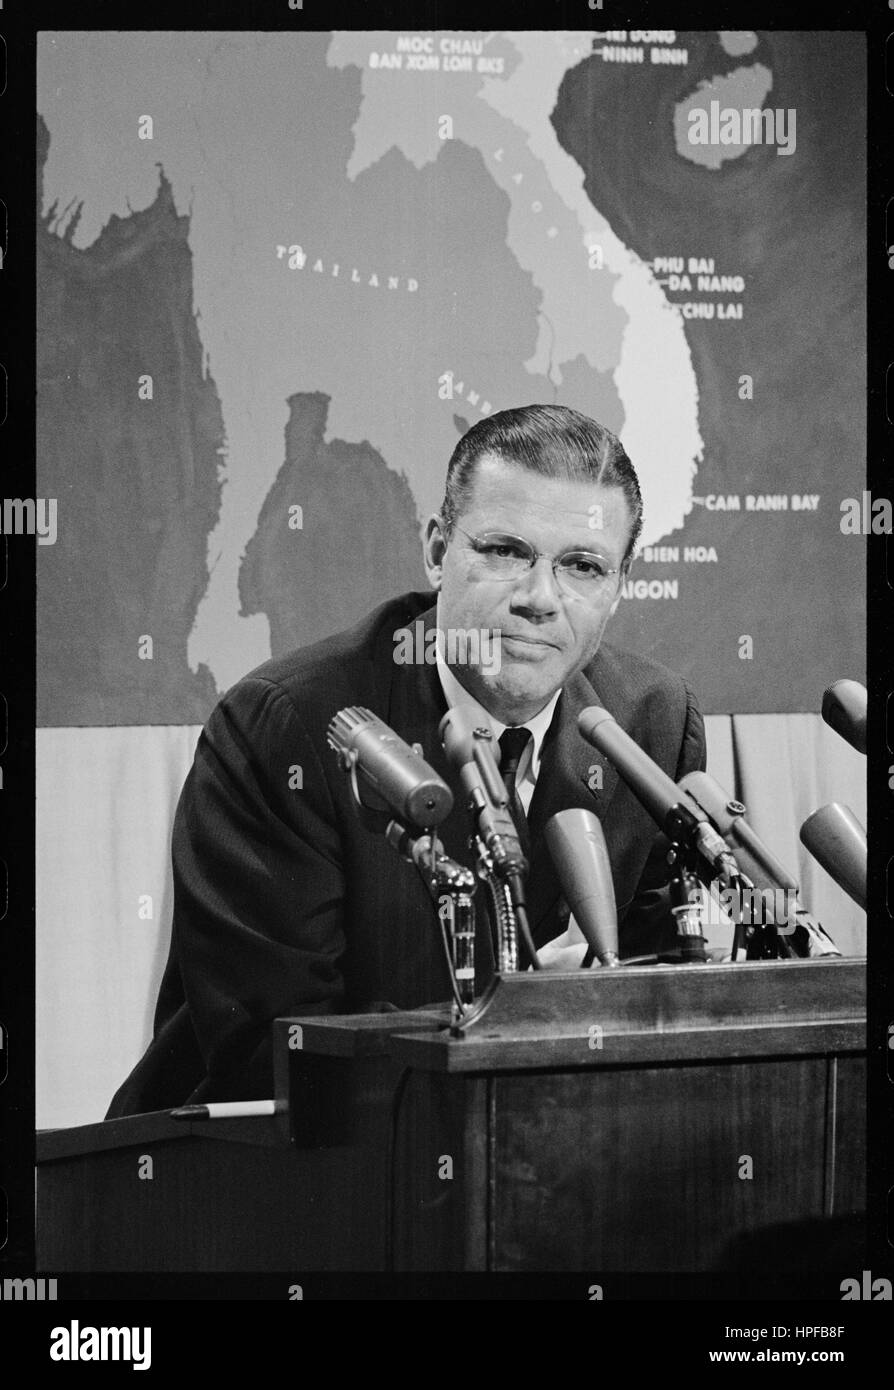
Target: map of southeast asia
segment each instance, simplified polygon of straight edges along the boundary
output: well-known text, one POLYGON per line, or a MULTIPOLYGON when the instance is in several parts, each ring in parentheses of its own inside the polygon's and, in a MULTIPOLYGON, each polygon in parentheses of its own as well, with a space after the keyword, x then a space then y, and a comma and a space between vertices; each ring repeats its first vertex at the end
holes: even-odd
POLYGON ((420 529, 441 501, 446 463, 461 432, 495 410, 535 401, 572 405, 618 432, 640 475, 646 512, 641 548, 610 635, 690 676, 707 711, 814 709, 817 689, 843 671, 858 678, 864 657, 852 615, 862 582, 863 548, 840 533, 841 499, 860 496, 864 451, 864 355, 839 346, 863 341, 865 100, 862 36, 849 33, 356 31, 328 33, 42 33, 37 51, 41 208, 38 230, 38 486, 59 502, 59 540, 38 555, 39 720, 43 725, 201 723, 226 687, 264 659, 349 625, 396 592, 424 586, 420 529), (739 661, 737 635, 750 634, 760 660, 739 661))

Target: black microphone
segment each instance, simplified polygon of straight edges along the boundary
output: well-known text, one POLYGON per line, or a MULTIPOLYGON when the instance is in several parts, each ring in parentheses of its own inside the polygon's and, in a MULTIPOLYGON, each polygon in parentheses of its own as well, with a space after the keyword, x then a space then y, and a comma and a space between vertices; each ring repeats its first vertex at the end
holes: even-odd
POLYGON ((728 847, 708 817, 691 795, 677 786, 616 722, 609 712, 597 705, 582 710, 578 718, 578 729, 582 736, 607 757, 662 830, 674 841, 682 833, 695 844, 711 870, 711 876, 727 880, 738 869, 728 847))
POLYGON ((812 855, 841 888, 845 890, 865 911, 867 898, 867 833, 848 807, 835 802, 815 811, 801 826, 799 838, 812 855))
POLYGON ((865 687, 850 679, 841 679, 829 686, 823 694, 822 705, 822 716, 825 722, 857 751, 866 755, 866 731, 868 694, 865 687))
POLYGON ((516 827, 510 811, 508 793, 498 770, 492 747, 493 740, 490 728, 477 722, 467 710, 455 705, 444 716, 439 727, 439 734, 448 759, 458 774, 474 817, 478 833, 493 858, 498 874, 526 873, 528 866, 519 841, 516 827))
POLYGON ((601 823, 592 811, 582 808, 569 808, 555 813, 545 825, 545 837, 567 903, 590 948, 604 966, 618 967, 618 927, 615 895, 607 847, 601 823))
POLYGON ((327 729, 327 743, 336 751, 342 769, 351 775, 353 792, 358 805, 369 810, 389 810, 400 820, 422 830, 437 826, 451 813, 454 799, 449 787, 421 756, 370 710, 360 707, 345 707, 334 716, 327 729), (361 797, 356 774, 363 780, 366 796, 361 797))

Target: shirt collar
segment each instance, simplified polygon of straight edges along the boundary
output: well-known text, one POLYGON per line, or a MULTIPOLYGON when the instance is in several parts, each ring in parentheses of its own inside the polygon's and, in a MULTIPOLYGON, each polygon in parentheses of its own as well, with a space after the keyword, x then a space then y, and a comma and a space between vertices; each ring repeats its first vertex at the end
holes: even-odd
MULTIPOLYGON (((481 720, 493 731, 493 737, 497 741, 508 726, 484 708, 463 686, 443 659, 440 642, 436 654, 436 665, 442 688, 449 707, 460 705, 470 710, 476 720, 481 720)), ((527 728, 533 735, 533 744, 528 774, 534 781, 539 774, 542 746, 551 723, 557 702, 561 693, 559 688, 540 712, 517 727, 527 728)))

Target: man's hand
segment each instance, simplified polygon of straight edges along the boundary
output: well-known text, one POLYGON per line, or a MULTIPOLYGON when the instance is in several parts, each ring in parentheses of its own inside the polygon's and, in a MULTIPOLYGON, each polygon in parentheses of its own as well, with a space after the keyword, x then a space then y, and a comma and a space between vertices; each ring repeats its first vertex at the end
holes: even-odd
MULTIPOLYGON (((538 949, 538 955, 542 969, 556 971, 573 971, 579 969, 586 952, 586 945, 579 942, 570 945, 566 944, 566 936, 564 935, 538 949)), ((598 960, 593 964, 598 966, 598 960)))
MULTIPOLYGON (((538 948, 538 955, 542 969, 558 971, 571 971, 579 969, 587 949, 586 941, 574 917, 570 915, 566 931, 542 947, 538 948)), ((598 959, 593 965, 599 967, 598 959)))

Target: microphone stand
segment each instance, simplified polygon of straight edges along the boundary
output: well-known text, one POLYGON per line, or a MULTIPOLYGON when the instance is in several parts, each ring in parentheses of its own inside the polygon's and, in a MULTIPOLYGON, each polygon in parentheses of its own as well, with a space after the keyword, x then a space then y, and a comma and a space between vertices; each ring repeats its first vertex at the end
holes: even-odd
MULTIPOLYGON (((703 925, 704 904, 701 878, 695 870, 698 852, 691 844, 672 839, 667 861, 676 869, 670 881, 671 907, 677 923, 678 942, 675 949, 658 955, 659 963, 689 964, 695 962, 707 963, 703 925)), ((720 872, 713 875, 711 880, 734 886, 739 895, 730 960, 736 961, 740 949, 744 947, 747 960, 774 959, 802 954, 791 947, 782 949, 776 923, 747 921, 743 917, 743 890, 753 888, 751 880, 740 871, 731 852, 728 863, 724 863, 720 872)), ((677 807, 671 814, 681 813, 679 831, 689 830, 687 819, 690 813, 684 807, 677 807)), ((699 824, 692 818, 693 829, 699 824)))
POLYGON ((747 960, 785 959, 840 954, 828 934, 806 912, 800 902, 795 910, 794 925, 783 931, 777 921, 753 921, 755 904, 762 900, 750 878, 741 872, 733 852, 727 848, 717 854, 719 842, 714 829, 697 820, 685 806, 678 805, 669 813, 667 833, 672 837, 668 860, 675 871, 670 881, 672 909, 677 922, 678 944, 674 951, 659 955, 659 961, 666 963, 686 963, 707 960, 702 929, 703 900, 700 885, 705 876, 705 856, 699 854, 701 844, 711 845, 713 851, 711 879, 736 888, 739 903, 734 928, 731 959, 736 960, 740 949, 744 947, 747 960), (752 920, 744 920, 744 890, 751 890, 752 920))
POLYGON ((496 933, 496 967, 501 974, 518 971, 518 920, 517 909, 508 882, 499 873, 494 859, 481 839, 476 835, 475 840, 478 857, 476 864, 478 876, 486 886, 492 910, 496 933))
POLYGON ((374 807, 364 802, 357 779, 358 756, 355 748, 339 753, 341 766, 348 774, 353 808, 363 827, 374 833, 383 833, 393 849, 416 868, 437 909, 439 928, 453 1000, 453 1022, 463 1017, 474 1000, 475 970, 474 966, 475 918, 472 897, 476 888, 475 877, 469 869, 446 856, 441 850, 435 831, 415 837, 397 819, 389 819, 383 830, 382 812, 391 810, 387 801, 373 792, 374 807))
POLYGON ((799 953, 783 948, 777 922, 753 921, 755 905, 762 895, 755 894, 753 881, 746 875, 738 871, 736 878, 736 886, 739 897, 731 955, 733 963, 737 960, 739 950, 744 947, 746 960, 780 959, 799 953), (752 919, 746 921, 743 917, 744 902, 743 894, 747 890, 751 891, 752 919))
POLYGON ((497 936, 496 945, 496 965, 499 973, 511 973, 519 970, 518 939, 520 935, 535 970, 540 964, 531 933, 527 915, 524 882, 528 867, 527 861, 514 838, 493 832, 485 841, 477 824, 481 807, 476 806, 476 797, 471 797, 470 808, 476 821, 476 829, 473 839, 477 854, 476 870, 480 879, 485 883, 493 910, 497 936))
POLYGON ((475 913, 473 897, 476 887, 475 875, 470 870, 442 852, 435 833, 413 837, 399 821, 391 820, 385 831, 386 840, 406 861, 414 864, 437 909, 442 941, 453 995, 453 1023, 461 1019, 474 1001, 475 979, 475 913))
POLYGON ((526 910, 525 881, 528 865, 517 838, 517 830, 511 818, 505 788, 496 766, 491 748, 492 734, 490 728, 478 727, 473 730, 474 749, 473 758, 480 780, 469 789, 467 806, 473 818, 474 832, 473 839, 478 855, 476 867, 479 876, 486 885, 492 907, 497 937, 495 945, 496 966, 499 973, 513 973, 519 970, 518 937, 522 940, 535 970, 541 967, 531 933, 526 910))
POLYGON ((731 959, 735 963, 739 950, 745 948, 745 960, 780 959, 803 959, 827 957, 840 957, 841 953, 830 936, 818 921, 812 918, 800 902, 796 903, 793 916, 787 918, 783 927, 777 922, 743 921, 743 890, 751 890, 751 901, 753 905, 763 896, 755 892, 754 883, 739 871, 733 878, 739 895, 739 904, 735 922, 731 959))
POLYGON ((745 946, 746 960, 777 959, 803 959, 827 957, 840 957, 841 953, 832 939, 819 922, 814 919, 797 898, 792 916, 787 916, 783 926, 778 921, 765 922, 742 922, 742 889, 751 890, 751 901, 754 906, 764 896, 757 892, 750 878, 740 872, 736 876, 736 885, 739 891, 739 908, 736 921, 731 958, 735 962, 740 948, 745 946))
POLYGON ((671 910, 677 925, 677 945, 673 950, 658 954, 659 963, 686 964, 707 962, 703 924, 703 899, 701 881, 697 871, 698 858, 697 835, 699 823, 694 815, 685 806, 678 804, 670 812, 665 827, 665 832, 671 840, 667 861, 672 870, 670 881, 671 910))

